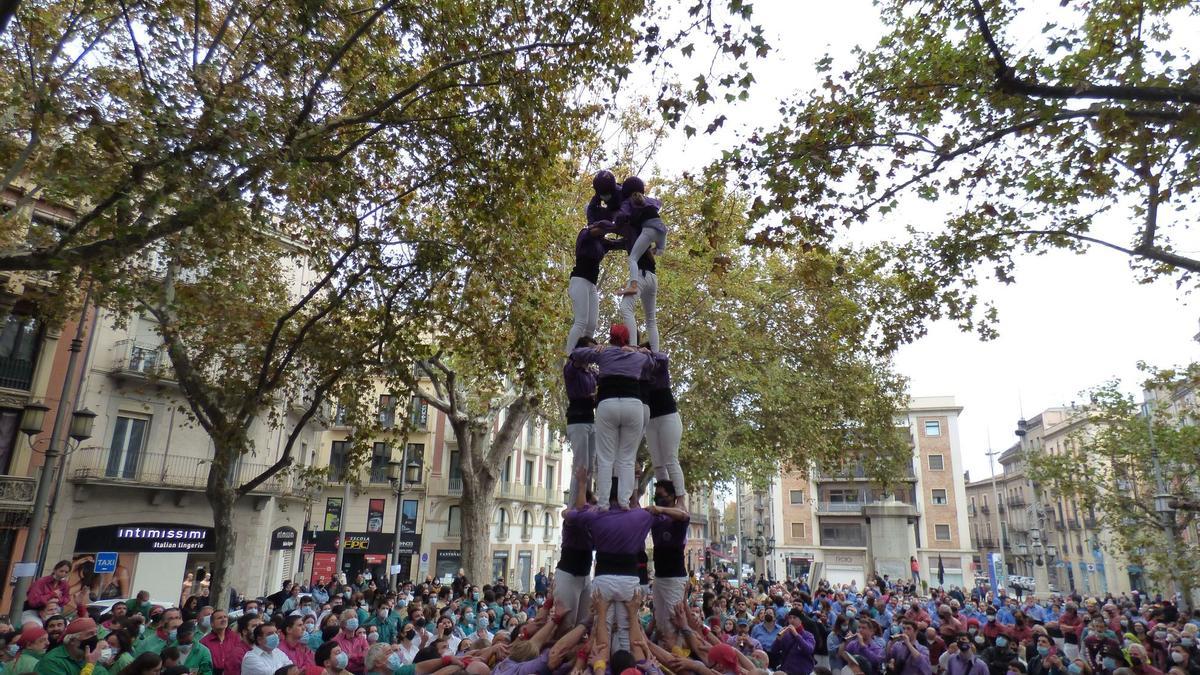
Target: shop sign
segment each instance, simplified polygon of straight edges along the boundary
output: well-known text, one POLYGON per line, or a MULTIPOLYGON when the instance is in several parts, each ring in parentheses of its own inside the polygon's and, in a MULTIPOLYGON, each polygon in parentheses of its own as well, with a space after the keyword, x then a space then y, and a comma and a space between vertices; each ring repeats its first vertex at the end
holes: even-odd
POLYGON ((91 552, 95 551, 148 553, 155 552, 215 552, 215 537, 213 528, 201 526, 183 525, 172 523, 130 523, 80 528, 77 533, 74 551, 79 552, 91 552))
POLYGON ((295 529, 288 526, 284 526, 273 531, 271 541, 270 550, 295 550, 297 538, 297 533, 295 529))
MULTIPOLYGON (((344 540, 341 544, 342 549, 347 553, 387 555, 392 553, 394 538, 393 533, 351 532, 347 532, 344 540)), ((318 531, 311 540, 315 546, 316 552, 336 552, 339 545, 338 532, 318 531)), ((412 555, 420 549, 421 534, 405 534, 400 541, 400 549, 401 555, 412 555)))

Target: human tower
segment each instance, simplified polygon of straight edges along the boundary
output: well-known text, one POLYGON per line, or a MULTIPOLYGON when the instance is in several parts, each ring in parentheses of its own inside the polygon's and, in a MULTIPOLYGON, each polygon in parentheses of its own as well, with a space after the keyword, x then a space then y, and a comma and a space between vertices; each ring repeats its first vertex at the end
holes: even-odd
POLYGON ((683 428, 671 389, 668 356, 660 350, 655 310, 658 283, 655 259, 666 250, 667 229, 660 216, 661 202, 647 195, 644 181, 633 175, 618 184, 612 172, 600 171, 593 179, 594 194, 586 208, 587 225, 578 232, 569 286, 574 318, 565 346, 567 359, 562 372, 568 400, 566 433, 574 455, 574 479, 564 517, 562 547, 555 576, 554 599, 566 626, 582 623, 589 614, 593 591, 609 607, 603 620, 613 650, 629 650, 629 618, 625 606, 639 589, 652 597, 656 625, 660 631, 672 631, 671 610, 685 599, 688 577, 684 554, 690 518, 684 504, 686 490, 678 453, 683 428), (599 271, 606 253, 619 250, 627 253, 628 281, 620 291, 620 322, 611 325, 606 343, 598 344, 595 335, 599 318, 599 271), (634 475, 637 448, 645 437, 656 477, 654 501, 643 508, 638 505, 634 475), (652 536, 655 574, 652 590, 649 586, 645 541, 652 536), (645 328, 639 342, 635 312, 640 300, 645 328))

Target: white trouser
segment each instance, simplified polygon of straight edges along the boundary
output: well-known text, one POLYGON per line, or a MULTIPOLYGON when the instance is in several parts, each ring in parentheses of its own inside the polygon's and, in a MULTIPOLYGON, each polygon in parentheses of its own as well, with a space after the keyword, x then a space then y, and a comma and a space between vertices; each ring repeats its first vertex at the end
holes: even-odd
POLYGON ((666 243, 666 229, 661 219, 653 218, 643 223, 641 231, 631 248, 628 258, 631 282, 637 280, 639 269, 637 263, 644 253, 654 248, 654 255, 660 255, 665 251, 666 243))
POLYGON ((555 572, 553 596, 556 608, 564 609, 563 630, 567 630, 584 621, 590 613, 591 591, 590 576, 575 576, 558 568, 555 572))
MULTIPOLYGON (((640 270, 638 294, 643 309, 645 324, 644 338, 649 342, 651 350, 660 351, 659 336, 656 319, 657 276, 654 272, 640 270)), ((631 341, 638 335, 635 317, 635 296, 631 295, 622 296, 619 307, 619 312, 623 324, 629 329, 631 341)))
POLYGON ((634 489, 634 468, 637 447, 642 437, 643 429, 643 405, 638 398, 610 398, 599 401, 595 416, 595 434, 597 461, 596 484, 597 497, 601 504, 607 504, 612 476, 617 477, 617 503, 622 508, 628 508, 630 498, 634 489))
POLYGON ((566 352, 569 356, 580 338, 586 336, 594 336, 598 326, 599 296, 597 286, 584 278, 572 276, 569 281, 568 293, 571 300, 573 312, 573 322, 567 338, 566 352))
POLYGON ((593 423, 575 423, 566 425, 566 433, 573 455, 573 462, 570 480, 570 489, 567 507, 571 507, 575 504, 578 494, 579 484, 575 476, 576 472, 581 468, 587 469, 588 475, 584 485, 590 485, 595 467, 595 439, 593 423))
MULTIPOLYGON (((593 579, 592 586, 609 604, 606 620, 611 630, 610 654, 618 650, 630 650, 629 630, 630 620, 624 603, 631 599, 639 587, 639 579, 635 576, 599 575, 593 579)), ((638 620, 635 616, 631 620, 638 620)))
POLYGON ((678 632, 671 619, 674 608, 685 600, 688 583, 688 577, 656 577, 653 582, 652 591, 656 628, 660 635, 673 635, 678 632))
POLYGON ((686 494, 684 477, 678 456, 682 433, 682 425, 680 416, 677 412, 648 419, 645 434, 656 480, 668 479, 673 483, 678 497, 686 494))

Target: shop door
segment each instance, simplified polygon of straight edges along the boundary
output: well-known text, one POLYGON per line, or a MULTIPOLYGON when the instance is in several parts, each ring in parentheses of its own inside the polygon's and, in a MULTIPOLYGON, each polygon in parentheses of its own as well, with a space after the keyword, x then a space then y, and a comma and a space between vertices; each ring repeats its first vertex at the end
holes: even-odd
POLYGON ((521 592, 530 592, 532 589, 532 553, 528 551, 523 551, 519 553, 518 564, 518 576, 521 592))

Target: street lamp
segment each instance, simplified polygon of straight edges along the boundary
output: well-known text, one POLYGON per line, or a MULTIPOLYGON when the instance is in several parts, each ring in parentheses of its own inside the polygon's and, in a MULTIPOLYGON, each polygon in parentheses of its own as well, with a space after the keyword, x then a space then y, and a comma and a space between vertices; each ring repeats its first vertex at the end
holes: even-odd
MULTIPOLYGON (((418 462, 411 460, 406 465, 402 462, 390 461, 387 466, 387 476, 396 495, 396 508, 392 562, 393 567, 399 565, 400 551, 403 529, 402 496, 405 485, 414 485, 419 482, 421 466, 418 462)), ((399 587, 399 570, 391 575, 393 591, 399 587)))
POLYGON ((84 409, 75 411, 72 415, 69 431, 69 436, 78 443, 80 443, 91 438, 97 413, 85 408, 84 409))
POLYGON ((28 436, 32 443, 32 437, 40 434, 43 430, 46 413, 49 411, 49 407, 39 402, 30 402, 24 408, 20 423, 20 430, 28 436))

